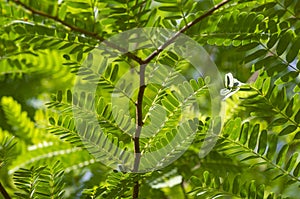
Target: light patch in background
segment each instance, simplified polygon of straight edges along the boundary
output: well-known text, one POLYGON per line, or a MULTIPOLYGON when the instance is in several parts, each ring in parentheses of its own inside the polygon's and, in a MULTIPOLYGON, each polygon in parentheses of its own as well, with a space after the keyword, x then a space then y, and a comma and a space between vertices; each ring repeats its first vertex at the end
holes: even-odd
POLYGON ((27 99, 27 103, 30 107, 31 106, 36 109, 39 109, 43 107, 44 106, 44 102, 41 100, 36 98, 32 98, 28 100, 27 99))
POLYGON ((175 186, 181 183, 183 178, 181 175, 179 175, 174 177, 173 177, 168 180, 164 182, 150 185, 152 188, 157 189, 169 187, 170 188, 175 186))

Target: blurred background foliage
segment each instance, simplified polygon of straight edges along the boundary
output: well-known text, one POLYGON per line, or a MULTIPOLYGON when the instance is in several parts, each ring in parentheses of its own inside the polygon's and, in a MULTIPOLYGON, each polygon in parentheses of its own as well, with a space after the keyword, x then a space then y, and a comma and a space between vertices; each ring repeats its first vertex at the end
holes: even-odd
MULTIPOLYGON (((300 65, 299 59, 300 39, 300 0, 233 0, 189 29, 184 33, 204 47, 223 75, 230 72, 241 82, 248 82, 253 74, 258 74, 258 79, 250 81, 251 91, 240 91, 226 101, 226 121, 214 150, 201 160, 198 155, 209 118, 201 121, 195 140, 187 151, 171 165, 159 171, 139 175, 114 171, 102 164, 81 145, 68 127, 59 126, 59 118, 52 115, 61 114, 65 120, 69 114, 63 109, 68 107, 67 90, 72 89, 78 68, 89 54, 99 43, 112 36, 130 29, 148 27, 160 27, 177 31, 222 1, 218 0, 106 0, 60 0, 56 1, 40 0, 0 0, 0 182, 12 198, 130 198, 134 181, 138 179, 141 183, 139 198, 298 198, 300 169, 299 159, 300 121, 299 77, 300 65)), ((193 77, 193 71, 190 66, 179 58, 163 51, 155 61, 169 65, 178 64, 176 69, 189 78, 193 77)), ((114 61, 118 66, 117 74, 122 74, 130 68, 138 66, 132 57, 125 55, 114 61)), ((104 97, 104 103, 108 103, 107 97, 111 90, 100 87, 98 92, 104 97)), ((132 53, 144 59, 152 52, 146 50, 132 53)), ((120 136, 117 131, 113 136, 118 136, 125 144, 130 142, 130 138, 120 136)), ((110 81, 114 87, 112 72, 104 81, 110 81)))

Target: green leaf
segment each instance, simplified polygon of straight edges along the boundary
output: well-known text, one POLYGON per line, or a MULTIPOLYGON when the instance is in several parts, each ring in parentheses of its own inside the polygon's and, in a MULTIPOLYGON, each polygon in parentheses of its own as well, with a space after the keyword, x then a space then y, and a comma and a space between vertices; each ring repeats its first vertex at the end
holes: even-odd
POLYGON ((18 25, 20 26, 15 26, 14 29, 18 34, 26 34, 26 31, 22 26, 18 25))
POLYGON ((242 126, 242 130, 240 135, 240 139, 239 137, 241 143, 244 144, 248 141, 248 136, 249 126, 249 122, 245 122, 242 126))
POLYGON ((160 6, 162 7, 158 7, 159 10, 169 12, 179 12, 180 11, 178 6, 160 6))
POLYGON ((284 161, 287 154, 288 149, 289 147, 288 145, 284 145, 280 150, 277 156, 276 160, 276 164, 278 165, 282 165, 284 161))
POLYGON ((296 4, 294 7, 294 11, 296 15, 299 15, 300 11, 300 3, 298 0, 296 4))
POLYGON ((263 85, 262 90, 263 95, 266 96, 268 93, 271 83, 271 78, 266 78, 264 81, 263 85))
POLYGON ((297 126, 291 125, 290 125, 286 127, 280 131, 279 136, 282 136, 287 135, 294 132, 297 128, 297 126))
POLYGON ((60 89, 57 93, 57 98, 56 98, 58 102, 61 102, 62 100, 62 91, 60 89))
POLYGON ((253 128, 250 135, 249 142, 248 144, 249 148, 254 149, 255 149, 257 142, 258 135, 259 131, 259 126, 260 128, 259 124, 256 124, 253 128))
POLYGON ((247 198, 248 194, 248 190, 247 183, 244 183, 240 190, 240 194, 241 198, 247 198))
POLYGON ((261 184, 263 185, 260 185, 257 189, 257 193, 256 198, 259 199, 264 199, 265 189, 265 185, 261 184))
POLYGON ((298 162, 296 167, 295 168, 293 172, 293 175, 298 177, 299 176, 300 166, 300 162, 298 162))
POLYGON ((294 140, 300 139, 300 132, 297 132, 294 137, 294 140))
POLYGON ((286 88, 284 87, 283 86, 282 90, 278 91, 278 96, 277 94, 276 101, 278 102, 277 104, 277 108, 278 106, 279 110, 283 110, 285 106, 285 103, 282 103, 286 101, 286 88))
POLYGON ((111 81, 115 81, 118 74, 119 69, 119 65, 117 64, 115 65, 114 66, 114 67, 111 73, 111 78, 110 76, 111 81))
POLYGON ((247 63, 259 58, 266 55, 267 51, 267 50, 264 49, 260 49, 251 54, 245 57, 244 62, 247 63))
MULTIPOLYGON (((270 32, 273 33, 277 33, 278 32, 277 23, 274 19, 272 19, 268 21, 268 27, 270 32)), ((275 2, 271 2, 274 3, 275 5, 275 2)))
POLYGON ((292 43, 292 45, 289 50, 286 56, 286 58, 287 62, 291 63, 295 59, 298 54, 300 47, 300 37, 296 37, 298 38, 292 43))
POLYGON ((225 178, 223 184, 223 190, 228 192, 230 189, 230 183, 228 178, 225 178))
POLYGON ((259 154, 264 154, 266 150, 267 146, 267 131, 265 130, 263 130, 260 134, 259 140, 258 151, 259 154))
POLYGON ((82 60, 83 56, 83 51, 80 51, 77 55, 76 59, 78 63, 79 62, 82 60))
POLYGON ((192 176, 190 179, 193 184, 197 186, 200 186, 202 184, 201 180, 197 177, 196 176, 192 176))
POLYGON ((289 72, 283 75, 280 79, 281 80, 284 82, 287 82, 292 80, 296 78, 299 74, 298 72, 294 71, 289 71, 289 72))
POLYGON ((61 50, 62 50, 67 48, 73 45, 73 43, 67 43, 65 44, 58 49, 61 50))
POLYGON ((285 7, 289 7, 293 2, 293 0, 284 0, 284 5, 285 7))
POLYGON ((70 54, 72 54, 76 53, 80 51, 83 51, 83 46, 81 45, 79 45, 75 47, 70 51, 70 54))
POLYGON ((174 1, 172 2, 172 0, 153 0, 156 2, 165 3, 177 3, 177 1, 175 1, 173 0, 174 1))
POLYGON ((273 121, 271 123, 272 126, 279 126, 284 124, 289 120, 286 118, 278 118, 273 121))
POLYGON ((71 90, 67 90, 67 103, 71 103, 70 104, 72 103, 72 94, 71 90))
POLYGON ((294 103, 294 98, 292 98, 288 104, 288 105, 285 110, 286 115, 289 117, 291 117, 294 113, 293 109, 294 103))
POLYGON ((238 175, 234 178, 232 189, 233 194, 237 194, 240 190, 240 185, 241 181, 240 183, 240 177, 242 176, 238 175))
POLYGON ((83 2, 82 2, 68 1, 67 4, 68 6, 81 9, 88 9, 92 7, 87 3, 83 2))
POLYGON ((241 125, 242 123, 241 118, 236 118, 234 121, 234 123, 231 130, 228 132, 231 132, 230 137, 234 140, 235 140, 239 137, 241 129, 241 125))
POLYGON ((266 155, 268 159, 273 159, 273 157, 276 151, 278 142, 278 137, 274 135, 272 137, 271 135, 269 141, 268 146, 267 155, 266 155))
POLYGON ((279 56, 283 54, 286 50, 291 41, 292 41, 293 37, 293 32, 290 30, 286 32, 279 38, 279 41, 277 45, 276 51, 279 56))
POLYGON ((295 122, 297 122, 299 125, 300 121, 300 110, 298 110, 297 113, 296 113, 294 118, 295 122))
POLYGON ((70 60, 70 56, 68 54, 64 54, 63 56, 66 60, 70 60))
POLYGON ((205 181, 206 185, 210 185, 211 183, 211 176, 209 172, 208 171, 204 171, 203 175, 204 183, 205 181))
POLYGON ((256 190, 255 181, 252 180, 250 183, 249 188, 249 192, 248 196, 249 194, 248 198, 251 199, 255 199, 256 197, 256 190))
POLYGON ((232 130, 234 125, 234 121, 232 120, 230 120, 225 126, 223 130, 224 133, 223 134, 224 137, 226 137, 230 136, 231 132, 231 130, 232 130))
POLYGON ((49 118, 49 122, 51 125, 55 125, 55 119, 52 117, 49 118))
POLYGON ((299 154, 297 152, 293 154, 292 157, 291 156, 287 163, 285 167, 285 170, 289 172, 291 172, 292 168, 293 169, 296 162, 298 158, 298 156, 299 154))
POLYGON ((247 51, 252 49, 260 45, 259 44, 258 42, 253 42, 246 44, 241 46, 241 47, 238 48, 239 51, 247 51))
POLYGON ((275 34, 271 35, 271 36, 268 42, 267 41, 267 46, 270 50, 278 41, 278 34, 275 34))

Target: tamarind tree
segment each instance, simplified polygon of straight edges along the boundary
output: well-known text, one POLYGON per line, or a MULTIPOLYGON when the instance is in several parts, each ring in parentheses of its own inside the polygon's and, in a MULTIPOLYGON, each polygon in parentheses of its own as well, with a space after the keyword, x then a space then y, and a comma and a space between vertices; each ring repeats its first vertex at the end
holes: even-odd
POLYGON ((60 0, 56 1, 40 0, 0 0, 0 183, 0 198, 179 198, 298 198, 300 182, 300 96, 300 53, 300 0, 215 0, 211 1, 191 0, 60 0))

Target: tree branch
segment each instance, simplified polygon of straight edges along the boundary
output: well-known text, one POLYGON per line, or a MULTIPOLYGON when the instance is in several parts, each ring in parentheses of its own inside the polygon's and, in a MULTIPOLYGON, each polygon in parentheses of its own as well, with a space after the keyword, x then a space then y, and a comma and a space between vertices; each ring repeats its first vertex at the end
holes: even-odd
MULTIPOLYGON (((191 27, 199 22, 204 19, 211 15, 218 9, 227 3, 231 1, 232 0, 225 0, 215 6, 207 12, 186 25, 165 43, 162 45, 145 59, 140 66, 140 84, 136 106, 136 131, 133 139, 134 141, 134 145, 135 155, 133 172, 138 172, 141 156, 140 146, 139 141, 140 134, 143 126, 143 120, 142 116, 143 110, 142 104, 143 102, 143 98, 146 86, 145 83, 145 69, 148 63, 154 58, 168 46, 173 43, 180 34, 186 31, 191 27)), ((133 199, 137 199, 139 194, 139 182, 137 179, 133 188, 133 192, 132 197, 133 199)))
MULTIPOLYGON (((152 60, 161 52, 167 47, 175 41, 179 36, 190 28, 197 23, 213 14, 217 10, 232 0, 225 0, 220 3, 216 5, 211 9, 205 13, 189 23, 177 32, 174 36, 170 38, 156 50, 151 53, 146 59, 142 60, 141 58, 130 52, 128 52, 115 44, 108 42, 102 37, 98 33, 92 32, 86 30, 70 24, 61 19, 56 16, 48 15, 50 14, 35 9, 23 3, 19 0, 11 0, 16 4, 21 6, 34 14, 40 15, 53 20, 69 28, 74 31, 78 32, 96 39, 101 42, 105 43, 109 47, 116 49, 120 51, 126 53, 126 56, 136 61, 140 64, 140 85, 138 93, 138 97, 136 105, 136 130, 135 134, 133 138, 134 142, 134 150, 135 154, 134 159, 133 172, 138 172, 141 157, 141 153, 139 139, 143 125, 143 99, 146 86, 145 83, 145 69, 148 63, 152 60)), ((139 182, 137 179, 134 184, 132 198, 137 199, 139 194, 139 182)))
POLYGON ((139 88, 138 97, 136 105, 136 131, 134 137, 135 156, 135 158, 133 172, 137 172, 139 167, 141 153, 139 143, 139 139, 141 132, 143 124, 143 105, 142 107, 143 102, 143 98, 146 86, 145 83, 145 69, 146 65, 141 65, 140 68, 139 77, 140 75, 140 83, 139 88))
POLYGON ((231 1, 232 0, 225 0, 220 3, 216 5, 208 11, 194 20, 189 23, 181 29, 172 37, 163 44, 156 50, 151 54, 144 60, 143 59, 143 64, 147 64, 148 63, 154 58, 167 47, 174 42, 179 35, 183 33, 196 24, 214 13, 217 10, 223 6, 231 1))
POLYGON ((5 199, 11 199, 11 198, 1 183, 0 181, 0 192, 3 196, 5 199))
MULTIPOLYGON (((134 141, 134 159, 133 172, 138 172, 141 156, 140 146, 139 139, 141 132, 143 124, 143 105, 142 107, 143 102, 143 98, 146 86, 145 83, 145 69, 146 65, 141 65, 139 74, 140 78, 140 82, 138 94, 138 97, 136 105, 136 131, 133 139, 134 141)), ((139 182, 138 178, 135 182, 135 186, 134 184, 132 199, 137 199, 139 194, 139 182)))
POLYGON ((28 11, 32 12, 31 13, 39 15, 55 21, 69 28, 73 31, 81 33, 87 36, 89 36, 107 45, 107 46, 120 51, 120 52, 125 53, 126 56, 134 60, 140 64, 144 63, 143 62, 141 58, 130 52, 127 52, 127 49, 124 49, 120 47, 113 43, 111 43, 106 40, 97 33, 95 32, 91 32, 87 30, 81 28, 68 23, 56 16, 53 16, 49 14, 39 10, 37 10, 27 5, 19 0, 12 0, 16 5, 20 5, 21 6, 28 11))
POLYGON ((139 181, 138 180, 136 181, 135 182, 133 189, 133 193, 132 198, 134 199, 138 199, 139 191, 139 181))

